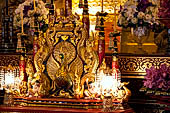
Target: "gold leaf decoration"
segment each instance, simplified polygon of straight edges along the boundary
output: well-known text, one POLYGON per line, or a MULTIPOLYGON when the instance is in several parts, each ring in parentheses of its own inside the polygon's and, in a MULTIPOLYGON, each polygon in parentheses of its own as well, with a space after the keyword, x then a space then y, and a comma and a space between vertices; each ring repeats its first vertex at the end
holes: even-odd
POLYGON ((55 76, 57 72, 57 70, 58 70, 60 66, 59 65, 54 59, 52 56, 53 55, 51 55, 48 60, 47 63, 46 67, 47 65, 47 72, 50 77, 53 81, 55 80, 55 76))
POLYGON ((64 60, 63 63, 67 64, 71 63, 76 56, 76 50, 74 46, 70 43, 66 41, 65 41, 58 43, 54 48, 53 53, 54 59, 61 63, 61 60, 60 55, 62 54, 64 56, 64 60))
MULTIPOLYGON (((77 55, 76 59, 70 64, 70 66, 69 71, 73 73, 75 73, 77 71, 78 78, 79 76, 80 78, 83 72, 83 63, 79 56, 77 55)), ((74 78, 73 76, 72 78, 74 78)))

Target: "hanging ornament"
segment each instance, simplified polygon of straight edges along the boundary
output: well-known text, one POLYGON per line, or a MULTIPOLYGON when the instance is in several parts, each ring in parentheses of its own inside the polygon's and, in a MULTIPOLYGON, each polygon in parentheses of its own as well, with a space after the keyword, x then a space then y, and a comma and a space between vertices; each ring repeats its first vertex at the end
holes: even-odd
POLYGON ((18 52, 23 53, 25 51, 24 38, 28 37, 27 36, 26 34, 18 33, 17 36, 18 41, 17 42, 17 47, 16 52, 18 52))
POLYGON ((118 41, 116 37, 115 37, 113 41, 114 54, 116 54, 117 56, 118 52, 117 41, 118 41))
POLYGON ((100 30, 100 18, 99 13, 101 12, 97 12, 96 15, 96 23, 95 30, 100 30))
POLYGON ((111 50, 113 49, 113 45, 112 36, 109 36, 109 45, 108 49, 111 50))
POLYGON ((39 47, 38 43, 38 39, 39 33, 36 34, 38 35, 34 35, 33 42, 33 59, 35 55, 38 51, 39 47))
POLYGON ((83 8, 84 6, 83 5, 83 1, 81 0, 79 0, 79 8, 83 8))

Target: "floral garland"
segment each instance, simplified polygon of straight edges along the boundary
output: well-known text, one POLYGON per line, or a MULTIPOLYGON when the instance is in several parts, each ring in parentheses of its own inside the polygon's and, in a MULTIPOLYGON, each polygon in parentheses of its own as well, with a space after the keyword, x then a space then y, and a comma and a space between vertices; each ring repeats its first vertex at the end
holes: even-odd
POLYGON ((35 0, 36 10, 34 10, 34 0, 26 0, 24 3, 20 4, 16 10, 15 9, 14 20, 14 27, 21 28, 21 12, 23 12, 23 22, 24 28, 26 27, 30 28, 32 23, 34 22, 33 20, 33 16, 34 18, 36 14, 37 18, 37 19, 40 26, 40 30, 43 30, 43 27, 47 27, 48 21, 47 16, 49 12, 48 9, 45 8, 45 3, 43 1, 39 0, 35 0))
POLYGON ((155 5, 147 0, 128 0, 120 10, 120 13, 118 19, 118 26, 127 28, 128 27, 133 27, 135 28, 141 26, 145 26, 150 27, 154 25, 154 24, 158 24, 158 23, 155 19, 155 11, 156 5, 155 5))
POLYGON ((145 77, 144 84, 145 87, 151 89, 155 90, 160 89, 162 90, 160 91, 166 91, 170 90, 170 65, 169 68, 166 64, 162 64, 164 65, 161 65, 159 69, 156 69, 153 65, 150 69, 146 69, 146 73, 147 73, 145 77))

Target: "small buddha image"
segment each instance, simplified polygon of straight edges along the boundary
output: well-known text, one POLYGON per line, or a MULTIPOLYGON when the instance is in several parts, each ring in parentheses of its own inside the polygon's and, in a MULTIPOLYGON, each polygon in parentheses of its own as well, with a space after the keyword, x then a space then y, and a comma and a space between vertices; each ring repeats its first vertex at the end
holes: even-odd
POLYGON ((135 35, 138 37, 145 36, 146 34, 146 28, 144 27, 138 27, 138 28, 134 30, 135 35))

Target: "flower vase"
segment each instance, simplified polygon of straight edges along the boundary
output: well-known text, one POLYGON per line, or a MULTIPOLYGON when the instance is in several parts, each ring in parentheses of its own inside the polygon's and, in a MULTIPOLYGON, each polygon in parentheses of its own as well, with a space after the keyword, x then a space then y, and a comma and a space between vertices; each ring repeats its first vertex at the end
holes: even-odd
POLYGON ((136 43, 137 41, 137 50, 135 52, 138 54, 146 54, 146 51, 144 51, 143 46, 143 44, 146 39, 148 34, 148 29, 147 31, 146 27, 138 27, 136 28, 132 31, 134 35, 135 39, 134 37, 135 41, 136 43))
POLYGON ((124 28, 122 29, 121 40, 121 53, 139 54, 149 54, 156 53, 157 51, 157 46, 154 41, 154 32, 153 32, 149 29, 143 26, 139 27, 133 28, 124 28))

